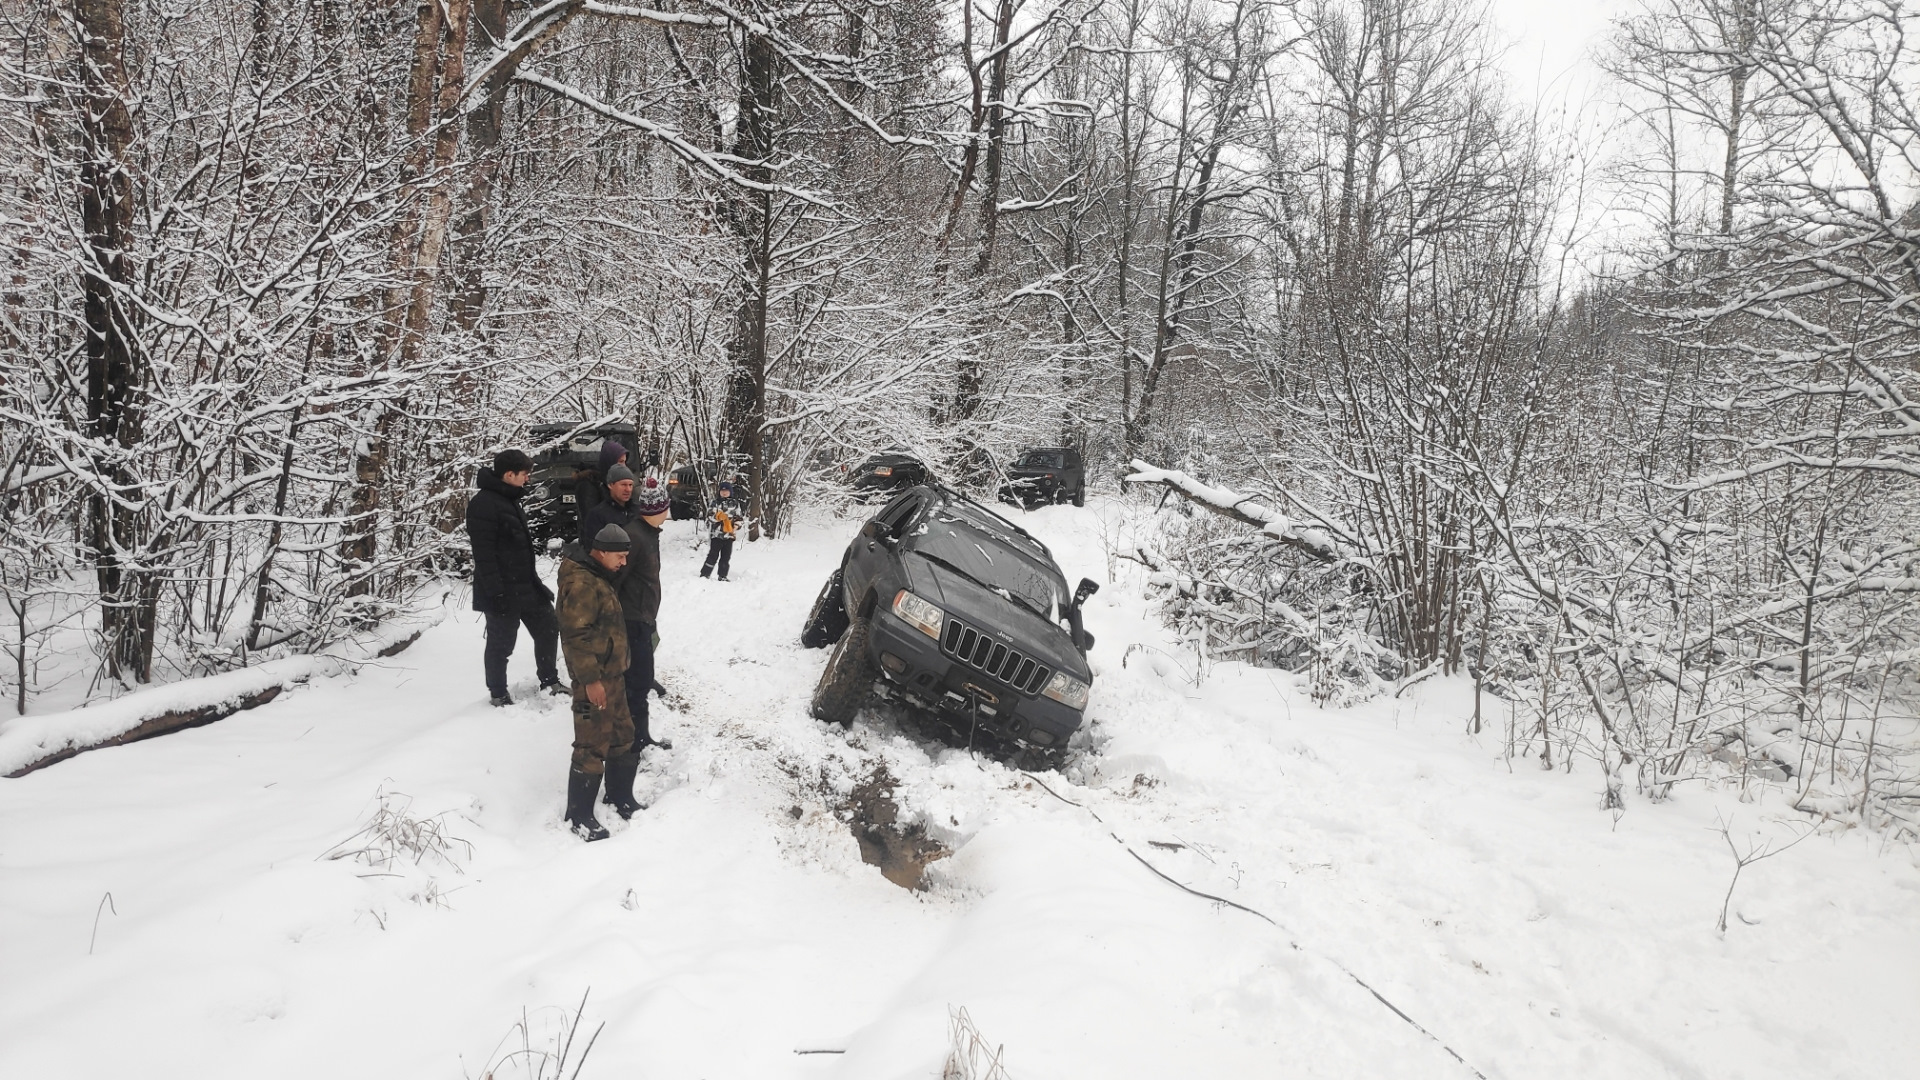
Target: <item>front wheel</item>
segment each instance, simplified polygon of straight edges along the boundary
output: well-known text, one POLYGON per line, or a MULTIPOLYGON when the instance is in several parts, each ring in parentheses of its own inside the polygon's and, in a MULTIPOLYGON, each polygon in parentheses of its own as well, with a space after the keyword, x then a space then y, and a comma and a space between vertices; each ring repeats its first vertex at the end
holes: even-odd
POLYGON ((869 650, 870 620, 865 617, 852 618, 830 656, 812 697, 810 711, 814 718, 850 727, 860 708, 867 702, 877 675, 869 650))
POLYGON ((804 625, 800 639, 803 646, 812 649, 825 648, 841 638, 847 629, 849 620, 844 597, 843 572, 837 569, 827 580, 812 607, 804 625))

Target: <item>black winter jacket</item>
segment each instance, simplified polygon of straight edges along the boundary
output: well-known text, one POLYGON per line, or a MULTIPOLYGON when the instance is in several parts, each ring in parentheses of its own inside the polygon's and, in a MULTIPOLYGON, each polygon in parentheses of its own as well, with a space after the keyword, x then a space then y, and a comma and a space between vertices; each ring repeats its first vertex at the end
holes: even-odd
POLYGON ((526 489, 505 484, 491 468, 481 468, 475 481, 478 489, 467 505, 466 524, 473 556, 473 609, 482 612, 515 615, 552 605, 553 595, 536 572, 535 551, 525 514, 520 505, 526 489))
POLYGON ((660 576, 661 563, 660 546, 661 531, 646 523, 633 509, 632 503, 617 503, 608 494, 582 518, 582 547, 590 547, 591 538, 608 524, 615 524, 627 532, 632 543, 627 564, 615 584, 626 621, 656 624, 662 594, 660 576))

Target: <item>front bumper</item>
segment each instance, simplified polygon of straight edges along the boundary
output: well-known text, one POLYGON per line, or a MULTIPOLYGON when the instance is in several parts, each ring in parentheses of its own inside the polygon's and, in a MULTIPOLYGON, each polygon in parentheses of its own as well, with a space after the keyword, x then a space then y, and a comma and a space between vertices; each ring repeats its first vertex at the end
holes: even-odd
POLYGON ((1002 738, 1038 747, 1063 747, 1082 722, 1083 713, 1042 695, 1029 697, 942 654, 939 643, 882 607, 874 610, 870 636, 873 662, 882 675, 875 688, 882 696, 934 712, 959 725, 973 724, 977 703, 979 725, 1002 738))
POLYGON ((1012 477, 1000 487, 999 495, 1002 500, 1026 504, 1058 501, 1062 488, 1058 479, 1053 477, 1038 476, 1034 477, 1012 477))
POLYGON ((898 472, 890 476, 882 476, 870 472, 854 478, 849 485, 856 490, 890 490, 913 485, 912 477, 898 472))

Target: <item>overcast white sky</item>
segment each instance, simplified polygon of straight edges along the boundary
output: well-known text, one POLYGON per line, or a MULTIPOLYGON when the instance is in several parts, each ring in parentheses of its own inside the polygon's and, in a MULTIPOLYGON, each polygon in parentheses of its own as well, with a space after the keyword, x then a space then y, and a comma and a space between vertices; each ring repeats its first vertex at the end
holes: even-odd
POLYGON ((1589 59, 1590 50, 1604 38, 1610 19, 1636 6, 1629 0, 1490 0, 1491 9, 1511 46, 1504 60, 1515 93, 1524 99, 1577 102, 1593 93, 1599 75, 1589 59))

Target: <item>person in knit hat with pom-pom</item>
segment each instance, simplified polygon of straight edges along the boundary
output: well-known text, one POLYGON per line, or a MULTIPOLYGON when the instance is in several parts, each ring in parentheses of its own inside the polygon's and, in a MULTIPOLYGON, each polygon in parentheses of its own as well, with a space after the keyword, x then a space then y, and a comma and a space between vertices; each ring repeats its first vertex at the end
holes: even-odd
POLYGON ((625 690, 635 729, 634 758, 649 745, 670 749, 671 741, 653 737, 649 727, 649 689, 665 694, 655 679, 654 664, 655 630, 662 596, 660 541, 662 527, 669 514, 668 491, 657 470, 650 468, 639 478, 625 465, 615 464, 608 467, 605 497, 582 519, 582 539, 596 536, 608 525, 616 525, 628 534, 632 542, 628 561, 616 585, 625 619, 629 661, 625 674, 625 690))

